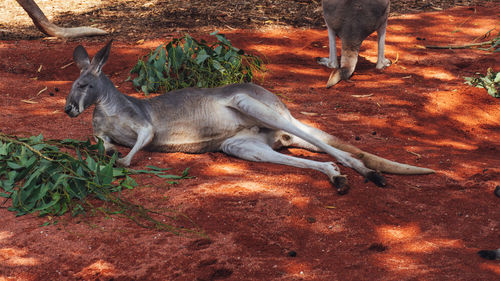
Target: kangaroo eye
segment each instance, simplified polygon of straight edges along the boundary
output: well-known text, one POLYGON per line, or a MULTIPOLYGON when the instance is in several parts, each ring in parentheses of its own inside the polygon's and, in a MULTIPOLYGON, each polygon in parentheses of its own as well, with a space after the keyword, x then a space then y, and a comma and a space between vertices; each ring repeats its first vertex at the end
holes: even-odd
POLYGON ((82 89, 88 86, 88 84, 80 84, 79 83, 78 88, 82 89))

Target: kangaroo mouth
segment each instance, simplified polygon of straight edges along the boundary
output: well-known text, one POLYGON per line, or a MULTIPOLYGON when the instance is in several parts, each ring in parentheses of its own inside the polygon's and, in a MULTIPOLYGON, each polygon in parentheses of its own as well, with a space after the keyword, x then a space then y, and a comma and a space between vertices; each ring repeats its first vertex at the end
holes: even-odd
POLYGON ((80 113, 80 112, 77 107, 71 104, 69 104, 65 106, 64 111, 67 115, 73 118, 78 116, 80 113))

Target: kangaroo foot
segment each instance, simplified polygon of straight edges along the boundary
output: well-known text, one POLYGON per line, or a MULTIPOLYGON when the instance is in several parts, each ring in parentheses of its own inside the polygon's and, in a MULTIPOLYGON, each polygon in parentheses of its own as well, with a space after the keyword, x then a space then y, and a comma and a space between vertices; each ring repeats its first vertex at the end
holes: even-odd
POLYGON ((333 61, 329 59, 331 58, 323 57, 316 57, 316 60, 318 64, 323 65, 329 68, 339 68, 339 66, 338 61, 333 61))
POLYGON ((336 188, 337 192, 339 195, 343 195, 347 194, 350 188, 347 182, 347 178, 344 176, 338 176, 334 178, 333 183, 334 187, 336 188))
POLYGON ((369 172, 366 178, 370 181, 372 182, 379 187, 385 187, 387 183, 384 177, 379 173, 378 172, 372 171, 373 172, 369 172))

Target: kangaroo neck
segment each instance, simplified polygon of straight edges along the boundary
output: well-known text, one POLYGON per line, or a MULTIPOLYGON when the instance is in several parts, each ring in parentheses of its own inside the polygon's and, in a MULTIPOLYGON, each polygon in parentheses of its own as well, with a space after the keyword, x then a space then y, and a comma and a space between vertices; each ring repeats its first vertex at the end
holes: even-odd
POLYGON ((103 74, 102 82, 102 86, 101 93, 98 98, 96 102, 96 110, 102 111, 108 115, 117 115, 120 111, 127 110, 127 108, 137 108, 141 102, 140 100, 133 97, 127 96, 120 92, 111 81, 103 74))

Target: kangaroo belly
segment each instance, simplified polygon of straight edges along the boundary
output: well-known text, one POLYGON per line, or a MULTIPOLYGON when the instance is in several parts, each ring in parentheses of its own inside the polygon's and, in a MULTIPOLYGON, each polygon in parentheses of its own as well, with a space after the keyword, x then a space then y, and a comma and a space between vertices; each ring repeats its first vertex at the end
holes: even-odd
POLYGON ((224 97, 219 97, 212 95, 194 95, 188 96, 191 93, 185 93, 190 99, 182 96, 169 96, 169 94, 161 98, 164 100, 170 99, 168 103, 154 103, 153 126, 156 134, 147 149, 155 151, 176 152, 201 153, 220 150, 221 144, 227 139, 232 137, 242 130, 256 125, 255 120, 250 119, 232 108, 228 107, 224 97))
POLYGON ((242 130, 249 126, 242 124, 234 123, 230 125, 228 124, 203 124, 206 126, 197 126, 195 122, 190 125, 184 123, 184 126, 173 126, 169 128, 162 128, 156 132, 153 140, 147 148, 154 151, 173 152, 201 153, 220 150, 221 144, 227 139, 232 137, 242 130))
POLYGON ((172 140, 160 142, 155 142, 147 146, 146 149, 151 151, 170 152, 200 153, 211 152, 219 151, 222 142, 228 138, 219 137, 221 138, 201 139, 197 140, 190 139, 175 141, 172 140))

